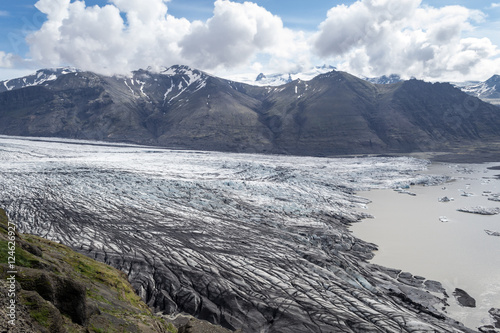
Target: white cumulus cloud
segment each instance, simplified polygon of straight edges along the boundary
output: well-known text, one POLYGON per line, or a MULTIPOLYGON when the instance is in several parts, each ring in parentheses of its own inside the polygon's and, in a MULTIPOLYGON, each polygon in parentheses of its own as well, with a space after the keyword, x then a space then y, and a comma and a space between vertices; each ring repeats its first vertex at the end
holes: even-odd
POLYGON ((15 57, 13 54, 2 52, 4 51, 0 51, 0 68, 10 68, 13 66, 15 57))
MULTIPOLYGON (((500 71, 499 50, 488 38, 472 38, 477 25, 488 17, 481 12, 460 6, 433 7, 422 5, 421 0, 359 0, 349 5, 339 5, 330 9, 324 21, 319 24, 316 32, 304 32, 290 29, 284 26, 282 19, 254 2, 215 0, 212 17, 204 21, 191 21, 169 15, 168 0, 109 0, 106 6, 86 6, 84 1, 60 0, 38 0, 36 7, 48 17, 41 28, 27 37, 31 60, 45 66, 69 65, 106 74, 125 73, 140 68, 169 66, 175 64, 185 64, 221 75, 235 73, 239 71, 296 72, 316 64, 327 63, 357 75, 373 76, 395 73, 407 77, 413 76, 429 80, 471 78, 483 79, 500 71)), ((12 65, 12 55, 0 54, 0 66, 12 65)))
MULTIPOLYGON (((462 38, 463 34, 473 30, 473 23, 483 20, 484 16, 481 12, 458 6, 448 6, 440 8, 422 6, 420 0, 360 0, 349 6, 341 5, 333 8, 328 12, 326 20, 321 23, 313 39, 315 53, 324 58, 334 58, 338 60, 342 69, 362 75, 371 76, 395 73, 408 77, 413 76, 433 80, 440 78, 456 79, 469 76, 474 72, 484 77, 485 73, 477 72, 484 62, 499 54, 497 48, 487 38, 462 38)), ((496 70, 500 69, 497 64, 496 70)))
POLYGON ((32 58, 44 64, 54 66, 62 64, 70 64, 80 68, 105 73, 126 73, 139 68, 168 66, 176 63, 186 64, 206 70, 218 68, 227 69, 249 65, 259 52, 285 59, 294 56, 307 49, 307 44, 301 33, 296 33, 284 27, 280 18, 254 3, 238 3, 225 0, 215 0, 213 17, 204 22, 198 21, 191 22, 183 18, 176 18, 168 14, 167 0, 111 0, 107 6, 86 6, 83 1, 57 0, 39 0, 35 6, 49 18, 40 29, 27 37, 32 58))
POLYGON ((180 61, 177 43, 188 30, 190 23, 185 19, 178 19, 167 14, 167 4, 161 0, 144 0, 140 2, 127 0, 113 0, 111 4, 101 7, 97 6, 87 7, 84 2, 78 1, 72 3, 68 0, 39 0, 35 6, 49 18, 39 30, 29 36, 30 52, 33 59, 42 63, 52 65, 70 64, 88 70, 111 74, 116 73, 125 73, 135 69, 161 65, 180 61), (126 21, 122 18, 121 13, 125 13, 126 21))
POLYGON ((296 45, 293 32, 283 27, 282 20, 265 9, 252 2, 236 3, 225 0, 216 0, 215 5, 214 16, 205 22, 193 22, 189 33, 179 44, 182 49, 182 55, 197 65, 206 68, 215 68, 221 65, 232 67, 247 63, 258 52, 263 52, 285 58, 291 54, 290 50, 296 45))

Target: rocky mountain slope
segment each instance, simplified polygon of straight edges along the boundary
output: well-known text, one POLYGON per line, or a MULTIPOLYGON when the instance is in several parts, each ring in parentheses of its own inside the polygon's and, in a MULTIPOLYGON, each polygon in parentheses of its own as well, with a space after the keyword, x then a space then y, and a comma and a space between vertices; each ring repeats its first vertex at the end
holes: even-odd
MULTIPOLYGON (((0 209, 0 296, 0 331, 12 333, 121 332, 154 333, 177 333, 177 329, 173 324, 160 317, 153 315, 151 311, 135 292, 124 273, 102 263, 97 262, 61 244, 32 235, 15 233, 15 267, 8 266, 9 230, 8 220, 4 210, 0 209), (15 326, 3 319, 9 319, 11 299, 15 301, 15 326), (16 271, 14 280, 6 279, 12 275, 9 271, 16 271)), ((198 320, 193 320, 180 327, 180 332, 198 333, 202 332, 219 333, 229 333, 229 331, 198 320), (206 327, 204 331, 200 330, 200 326, 206 327)))
POLYGON ((62 73, 54 80, 44 81, 42 85, 29 86, 0 93, 0 134, 31 136, 48 136, 121 142, 206 150, 283 153, 301 155, 317 155, 401 152, 441 150, 500 141, 500 109, 462 92, 449 84, 431 83, 415 80, 382 85, 371 83, 343 72, 335 71, 320 75, 309 81, 296 80, 277 87, 257 87, 218 78, 184 66, 174 66, 158 74, 143 70, 135 72, 132 77, 107 77, 87 72, 62 73))
POLYGON ((48 69, 42 69, 31 75, 24 77, 15 79, 0 81, 0 92, 2 92, 14 90, 32 86, 44 85, 48 85, 48 82, 56 80, 60 76, 66 74, 72 73, 79 72, 79 70, 75 68, 67 67, 62 68, 48 69))
POLYGON ((494 75, 487 80, 483 82, 476 82, 468 84, 463 84, 457 85, 465 92, 471 95, 479 98, 485 101, 496 105, 500 105, 500 75, 494 75))

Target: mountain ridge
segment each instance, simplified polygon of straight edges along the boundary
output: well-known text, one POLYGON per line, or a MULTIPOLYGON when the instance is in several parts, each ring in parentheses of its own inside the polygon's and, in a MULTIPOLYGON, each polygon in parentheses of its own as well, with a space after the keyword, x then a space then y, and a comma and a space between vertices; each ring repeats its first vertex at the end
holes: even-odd
POLYGON ((495 105, 500 105, 500 75, 494 75, 483 82, 475 82, 467 83, 460 85, 456 85, 460 88, 465 92, 471 95, 479 98, 487 102, 491 103, 495 105))
POLYGON ((29 80, 26 87, 18 86, 0 93, 0 134, 27 136, 50 136, 142 144, 178 148, 226 151, 315 155, 400 153, 453 149, 485 142, 500 142, 500 109, 477 98, 467 94, 447 83, 430 83, 414 79, 390 84, 374 84, 344 72, 334 70, 317 76, 308 81, 297 79, 277 87, 261 87, 219 78, 189 67, 176 65, 156 73, 146 70, 134 71, 131 77, 115 76, 110 77, 88 72, 75 71, 68 73, 61 71, 58 77, 33 86, 29 80))

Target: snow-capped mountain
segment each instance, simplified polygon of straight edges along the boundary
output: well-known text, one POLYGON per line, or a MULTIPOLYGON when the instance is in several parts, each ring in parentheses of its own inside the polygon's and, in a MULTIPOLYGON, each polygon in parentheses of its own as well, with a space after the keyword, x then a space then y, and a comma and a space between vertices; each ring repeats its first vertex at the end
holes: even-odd
POLYGON ((483 82, 468 82, 460 84, 453 84, 462 90, 470 95, 477 97, 485 101, 493 104, 500 105, 500 75, 494 75, 487 80, 483 82))
POLYGON ((379 77, 367 78, 363 78, 367 81, 371 83, 378 84, 391 84, 400 82, 402 80, 400 76, 396 74, 392 74, 388 76, 384 75, 379 77))
POLYGON ((69 67, 61 67, 63 68, 43 69, 39 70, 34 74, 19 78, 8 80, 0 81, 0 92, 9 91, 26 87, 31 86, 42 85, 48 81, 52 81, 56 80, 60 76, 66 74, 72 73, 79 72, 79 70, 75 68, 69 67))
POLYGON ((336 69, 336 68, 330 65, 325 65, 321 66, 316 66, 308 70, 303 71, 299 72, 287 73, 278 73, 270 74, 260 73, 256 77, 251 74, 234 76, 229 79, 239 82, 257 86, 278 86, 286 84, 296 80, 308 81, 319 75, 324 74, 336 69))
MULTIPOLYGON (((289 83, 296 80, 308 81, 319 75, 324 74, 336 69, 336 67, 324 65, 322 66, 317 66, 310 70, 296 73, 289 73, 269 74, 261 73, 254 79, 246 77, 235 77, 236 81, 259 86, 278 86, 289 83)), ((370 78, 366 77, 360 77, 363 79, 374 84, 391 84, 400 82, 402 80, 400 76, 396 74, 392 74, 388 76, 384 75, 379 77, 374 77, 370 78)))
POLYGON ((43 136, 125 142, 187 149, 315 155, 428 151, 455 145, 459 142, 487 142, 500 141, 500 116, 496 107, 474 98, 474 118, 464 101, 472 98, 449 84, 423 82, 419 80, 402 81, 389 87, 374 84, 344 72, 332 70, 328 65, 315 70, 328 72, 309 80, 295 79, 293 74, 287 76, 294 81, 278 86, 255 86, 220 78, 186 66, 173 66, 160 71, 138 70, 127 76, 107 76, 89 72, 79 72, 43 77, 43 71, 36 82, 31 76, 15 81, 34 86, 28 88, 7 83, 8 91, 0 92, 0 134, 30 136, 43 136), (451 105, 448 110, 440 105, 451 105))
POLYGON ((273 74, 265 75, 264 73, 260 73, 257 77, 253 83, 263 86, 279 86, 293 81, 291 74, 273 74))
POLYGON ((162 105, 165 106, 180 98, 185 92, 192 94, 205 87, 208 76, 206 73, 186 66, 176 65, 168 68, 165 68, 158 73, 155 73, 148 70, 142 70, 134 71, 131 77, 115 76, 111 78, 120 85, 124 84, 133 96, 145 98, 151 104, 153 100, 157 102, 161 101, 162 105))

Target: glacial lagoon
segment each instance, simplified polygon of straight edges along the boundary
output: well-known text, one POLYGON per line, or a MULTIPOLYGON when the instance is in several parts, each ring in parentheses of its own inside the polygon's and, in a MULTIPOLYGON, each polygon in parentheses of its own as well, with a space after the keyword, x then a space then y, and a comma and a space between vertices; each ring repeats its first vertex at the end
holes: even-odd
POLYGON ((412 186, 401 193, 391 189, 387 189, 358 192, 360 196, 368 198, 372 201, 364 212, 373 215, 373 219, 367 219, 360 223, 354 224, 351 229, 356 237, 377 244, 378 248, 371 262, 383 266, 396 268, 442 282, 449 296, 447 311, 451 317, 462 322, 469 327, 474 328, 493 322, 487 313, 491 307, 500 308, 500 237, 490 235, 485 231, 500 232, 500 215, 489 216, 460 212, 456 210, 481 206, 491 208, 500 207, 500 202, 489 200, 500 192, 500 171, 488 169, 500 165, 500 163, 472 164, 443 164, 437 163, 429 166, 428 170, 422 173, 449 175, 452 181, 436 186, 412 186), (455 288, 463 289, 476 300, 476 308, 465 308, 460 306, 452 295, 455 288), (446 196, 450 201, 440 202, 446 196))

